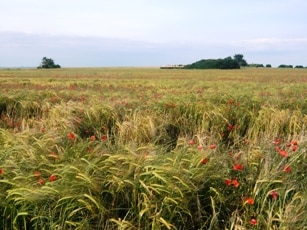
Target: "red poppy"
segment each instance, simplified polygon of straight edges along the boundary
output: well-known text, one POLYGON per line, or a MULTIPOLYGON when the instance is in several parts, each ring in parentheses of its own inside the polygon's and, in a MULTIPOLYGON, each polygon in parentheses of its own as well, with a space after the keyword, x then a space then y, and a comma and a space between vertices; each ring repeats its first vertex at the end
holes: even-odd
POLYGON ((234 170, 238 171, 243 169, 243 165, 239 164, 235 164, 233 167, 234 170))
POLYGON ((228 131, 231 131, 232 130, 234 126, 231 124, 229 124, 227 128, 228 131))
POLYGON ((257 220, 254 218, 253 217, 250 221, 250 224, 255 226, 256 224, 257 226, 257 220))
POLYGON ((69 135, 67 135, 70 140, 74 141, 75 139, 75 135, 71 132, 69 133, 67 134, 69 135))
POLYGON ((281 142, 280 138, 276 138, 273 142, 273 144, 277 145, 281 144, 281 142))
POLYGON ((49 181, 52 182, 57 180, 57 176, 53 174, 51 176, 50 174, 49 181))
POLYGON ((298 145, 298 142, 295 140, 294 139, 291 143, 294 145, 298 145))
POLYGON ((288 152, 284 150, 279 150, 279 154, 283 157, 288 157, 288 152))
POLYGON ((197 148, 198 150, 202 150, 203 148, 203 146, 202 145, 198 145, 197 148))
POLYGON ((216 149, 217 145, 216 147, 216 144, 212 144, 208 147, 211 149, 216 149))
POLYGON ((0 167, 0 175, 3 174, 3 171, 0 167))
POLYGON ((38 182, 40 185, 44 185, 45 182, 43 178, 40 178, 38 181, 38 182))
POLYGON ((233 181, 232 179, 232 185, 235 187, 239 187, 239 183, 238 180, 234 179, 233 181))
POLYGON ((297 150, 298 146, 297 145, 293 145, 292 147, 292 151, 295 152, 297 150))
POLYGON ((106 141, 107 139, 107 135, 102 135, 101 138, 102 141, 106 141))
POLYGON ((232 180, 228 179, 227 178, 224 182, 226 185, 231 186, 232 184, 232 180))
POLYGON ((254 199, 252 198, 247 198, 245 199, 244 199, 247 204, 253 205, 254 203, 254 199))
POLYGON ((289 166, 284 166, 283 171, 288 173, 291 172, 291 167, 289 166))
POLYGON ((204 164, 208 163, 208 159, 204 158, 203 160, 202 158, 202 164, 204 164))
POLYGON ((93 134, 90 138, 91 141, 95 141, 96 139, 96 138, 93 134))
POLYGON ((189 143, 190 145, 194 145, 196 143, 192 140, 190 140, 189 143))
POLYGON ((39 171, 34 171, 33 175, 35 176, 33 177, 40 178, 41 174, 41 172, 39 171))
POLYGON ((275 200, 277 200, 279 195, 276 190, 273 190, 270 194, 271 197, 275 200))

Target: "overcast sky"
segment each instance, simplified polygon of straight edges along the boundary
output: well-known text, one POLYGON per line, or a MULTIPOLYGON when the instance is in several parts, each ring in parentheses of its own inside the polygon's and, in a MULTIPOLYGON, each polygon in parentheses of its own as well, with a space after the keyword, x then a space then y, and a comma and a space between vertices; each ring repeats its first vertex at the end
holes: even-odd
POLYGON ((0 67, 38 66, 43 56, 54 59, 55 63, 65 67, 124 66, 157 66, 169 64, 187 64, 201 59, 214 58, 222 58, 236 54, 243 54, 248 63, 256 63, 277 65, 282 64, 302 65, 307 66, 307 0, 170 0, 34 0, 0 0, 0 67))

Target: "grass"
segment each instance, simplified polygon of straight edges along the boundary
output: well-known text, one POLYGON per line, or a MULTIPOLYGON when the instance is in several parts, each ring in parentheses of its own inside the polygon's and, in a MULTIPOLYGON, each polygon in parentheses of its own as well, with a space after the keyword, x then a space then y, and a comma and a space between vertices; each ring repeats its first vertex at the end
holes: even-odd
POLYGON ((246 69, 226 71, 216 70, 166 70, 142 68, 119 68, 36 70, 0 70, 0 197, 0 228, 6 229, 303 229, 307 227, 306 200, 306 142, 307 108, 306 91, 307 71, 296 69, 246 69))

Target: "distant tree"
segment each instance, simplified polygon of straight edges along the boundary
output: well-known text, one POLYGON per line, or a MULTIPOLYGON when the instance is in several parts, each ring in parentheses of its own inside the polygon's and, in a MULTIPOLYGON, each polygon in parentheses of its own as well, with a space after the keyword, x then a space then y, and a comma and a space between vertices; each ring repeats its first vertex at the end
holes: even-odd
POLYGON ((268 64, 264 67, 269 68, 273 67, 270 65, 272 64, 268 64))
POLYGON ((301 65, 297 65, 297 66, 294 67, 296 68, 305 68, 301 65))
POLYGON ((240 65, 238 61, 234 59, 230 58, 232 57, 228 57, 223 59, 222 60, 220 63, 220 69, 240 69, 240 65))
POLYGON ((279 68, 293 68, 293 66, 292 65, 288 65, 282 64, 277 67, 279 68))
POLYGON ((37 67, 40 68, 48 68, 46 69, 53 68, 61 68, 61 66, 57 64, 54 63, 53 59, 45 57, 43 57, 40 66, 37 67))
POLYGON ((239 64, 240 66, 244 66, 243 67, 248 65, 248 63, 246 62, 247 61, 242 58, 245 57, 241 54, 235 54, 234 56, 234 60, 236 60, 239 64))
POLYGON ((226 57, 228 58, 220 59, 203 59, 201 60, 188 65, 184 66, 184 69, 240 69, 240 66, 238 62, 230 57, 226 57))
POLYGON ((251 67, 262 68, 265 66, 262 64, 249 64, 248 66, 251 67))

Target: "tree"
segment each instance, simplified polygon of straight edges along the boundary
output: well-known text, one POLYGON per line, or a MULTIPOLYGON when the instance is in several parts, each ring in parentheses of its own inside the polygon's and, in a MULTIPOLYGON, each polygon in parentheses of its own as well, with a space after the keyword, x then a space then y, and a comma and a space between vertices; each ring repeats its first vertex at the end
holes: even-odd
POLYGON ((244 56, 241 54, 235 54, 234 56, 234 60, 236 60, 239 64, 241 66, 247 66, 248 65, 246 61, 246 60, 243 59, 244 56))
POLYGON ((277 67, 279 68, 293 68, 293 66, 292 65, 288 65, 282 64, 277 67))
POLYGON ((201 60, 188 65, 184 66, 184 69, 240 69, 240 66, 238 62, 230 57, 227 57, 223 59, 203 59, 201 60))
POLYGON ((38 66, 39 70, 41 68, 48 68, 46 69, 53 68, 61 68, 61 66, 57 64, 54 63, 53 59, 45 57, 44 58, 43 56, 42 61, 39 67, 38 66))
POLYGON ((266 67, 267 68, 271 68, 272 67, 271 64, 266 64, 265 68, 266 67))

